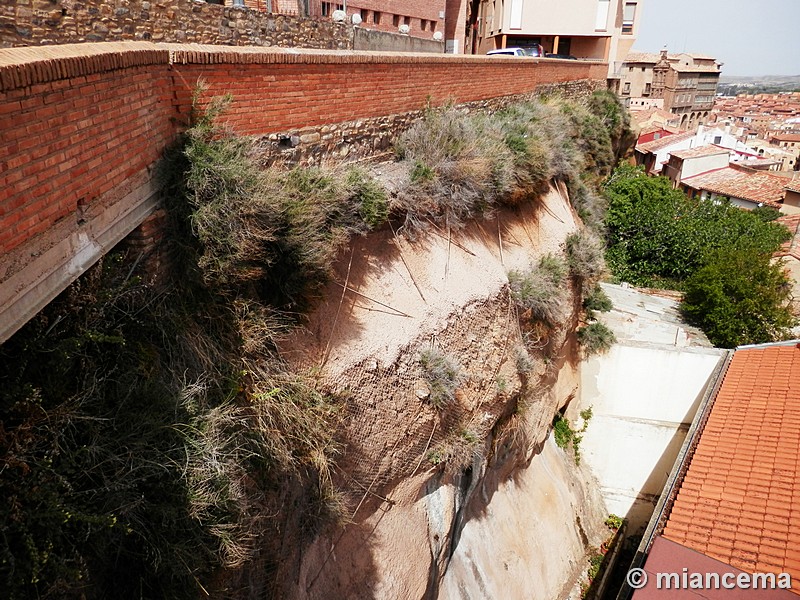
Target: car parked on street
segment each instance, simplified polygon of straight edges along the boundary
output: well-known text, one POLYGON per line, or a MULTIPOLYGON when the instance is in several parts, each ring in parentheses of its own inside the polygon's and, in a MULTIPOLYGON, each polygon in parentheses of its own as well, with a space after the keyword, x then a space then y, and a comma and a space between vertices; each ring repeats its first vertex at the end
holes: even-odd
POLYGON ((544 57, 545 53, 543 47, 537 43, 536 45, 524 47, 511 47, 492 50, 486 53, 488 55, 495 56, 499 55, 504 56, 533 57, 544 57))

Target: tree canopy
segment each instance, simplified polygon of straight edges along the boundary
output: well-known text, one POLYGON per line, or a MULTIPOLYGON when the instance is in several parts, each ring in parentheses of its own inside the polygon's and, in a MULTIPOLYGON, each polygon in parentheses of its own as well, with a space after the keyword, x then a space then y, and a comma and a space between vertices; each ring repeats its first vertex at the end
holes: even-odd
POLYGON ((692 199, 673 187, 666 177, 649 177, 639 168, 624 165, 619 167, 606 182, 605 190, 609 203, 605 221, 607 234, 607 262, 614 275, 635 285, 672 288, 685 291, 683 310, 689 320, 701 327, 715 345, 726 347, 779 340, 786 337, 795 320, 788 307, 790 286, 781 264, 771 262, 772 255, 791 234, 786 228, 772 221, 774 210, 745 211, 726 202, 692 199))

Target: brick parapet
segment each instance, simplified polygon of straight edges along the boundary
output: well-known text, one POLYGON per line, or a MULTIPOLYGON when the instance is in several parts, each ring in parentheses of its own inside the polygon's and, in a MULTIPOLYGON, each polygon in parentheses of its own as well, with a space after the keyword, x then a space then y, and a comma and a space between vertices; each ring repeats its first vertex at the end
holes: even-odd
MULTIPOLYGON (((96 202, 111 202, 126 191, 126 184, 155 165, 164 149, 173 142, 191 110, 192 95, 199 79, 206 81, 206 98, 230 92, 234 97, 225 118, 236 133, 261 137, 265 151, 274 143, 286 155, 281 135, 305 130, 290 160, 297 162, 318 162, 328 157, 361 157, 390 148, 392 135, 406 126, 427 103, 480 102, 534 92, 546 86, 581 87, 583 81, 603 82, 606 65, 573 61, 542 61, 420 54, 370 53, 158 44, 143 41, 0 49, 0 129, 3 133, 0 158, 0 256, 65 219, 73 219, 80 228, 82 218, 96 202)), ((0 283, 9 267, 0 260, 0 283)))

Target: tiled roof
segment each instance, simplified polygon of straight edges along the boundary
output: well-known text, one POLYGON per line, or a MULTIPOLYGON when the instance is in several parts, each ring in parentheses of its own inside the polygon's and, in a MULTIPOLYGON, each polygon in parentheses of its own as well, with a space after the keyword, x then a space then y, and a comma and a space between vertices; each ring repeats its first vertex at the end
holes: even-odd
POLYGON ((729 154, 730 150, 714 145, 703 145, 705 146, 700 146, 690 149, 671 152, 671 155, 682 159, 695 158, 720 154, 729 154))
POLYGON ((739 167, 734 164, 725 168, 718 169, 683 179, 681 183, 697 190, 704 190, 721 195, 738 198, 775 207, 779 207, 785 195, 785 188, 786 182, 783 178, 773 175, 768 172, 751 170, 739 167))
POLYGON ((800 142, 800 134, 796 133, 789 133, 785 134, 775 134, 771 137, 780 141, 795 142, 800 142))
POLYGON ((674 71, 681 72, 686 72, 690 73, 697 72, 719 73, 720 71, 716 64, 712 65, 685 65, 673 64, 672 67, 674 71))
POLYGON ((786 572, 791 574, 795 593, 800 594, 800 347, 793 344, 745 348, 736 351, 719 390, 663 532, 664 537, 747 572, 786 572))
POLYGON ((660 54, 658 53, 635 52, 631 52, 625 57, 624 62, 627 63, 657 63, 660 59, 660 54))
POLYGON ((795 179, 788 183, 785 187, 785 189, 791 191, 795 192, 800 193, 800 179, 795 179))
POLYGON ((657 108, 648 108, 650 109, 640 110, 630 109, 631 117, 638 122, 643 122, 653 117, 657 117, 667 122, 675 121, 680 119, 679 116, 671 112, 657 108))
POLYGON ((654 153, 675 143, 689 139, 695 136, 694 130, 689 132, 686 132, 661 138, 657 140, 653 140, 636 146, 636 150, 644 152, 650 152, 654 153))

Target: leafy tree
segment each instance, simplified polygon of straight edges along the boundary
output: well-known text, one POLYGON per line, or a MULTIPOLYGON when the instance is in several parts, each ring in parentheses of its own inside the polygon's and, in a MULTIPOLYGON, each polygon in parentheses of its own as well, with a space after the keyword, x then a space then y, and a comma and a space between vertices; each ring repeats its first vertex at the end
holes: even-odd
POLYGON ((620 278, 638 285, 680 288, 684 280, 706 263, 706 256, 715 250, 746 245, 757 252, 772 253, 789 237, 788 229, 778 224, 765 222, 761 215, 739 209, 726 202, 706 201, 688 198, 681 192, 672 188, 670 180, 663 177, 649 178, 642 169, 626 165, 618 168, 606 183, 605 190, 609 200, 606 222, 608 247, 607 262, 613 273, 620 278))
POLYGON ((690 276, 685 283, 685 294, 682 309, 688 320, 701 327, 715 345, 729 348, 745 344, 760 343, 786 338, 796 321, 788 307, 790 286, 781 263, 772 263, 768 253, 755 252, 750 248, 721 249, 709 256, 708 263, 690 276))

